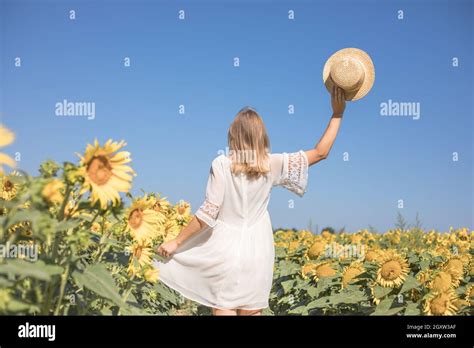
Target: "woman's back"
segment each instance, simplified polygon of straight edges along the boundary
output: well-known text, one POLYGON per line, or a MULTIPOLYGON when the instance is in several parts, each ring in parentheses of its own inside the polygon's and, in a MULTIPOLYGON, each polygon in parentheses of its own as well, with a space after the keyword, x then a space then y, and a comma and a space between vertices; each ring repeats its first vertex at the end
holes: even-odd
POLYGON ((218 222, 223 223, 232 228, 238 229, 253 226, 266 216, 270 193, 273 186, 280 185, 300 195, 304 194, 307 181, 308 160, 304 151, 292 153, 269 154, 270 171, 266 174, 253 179, 242 173, 238 174, 232 173, 232 160, 225 155, 221 155, 214 159, 212 163, 206 193, 206 198, 196 215, 212 227, 218 222))

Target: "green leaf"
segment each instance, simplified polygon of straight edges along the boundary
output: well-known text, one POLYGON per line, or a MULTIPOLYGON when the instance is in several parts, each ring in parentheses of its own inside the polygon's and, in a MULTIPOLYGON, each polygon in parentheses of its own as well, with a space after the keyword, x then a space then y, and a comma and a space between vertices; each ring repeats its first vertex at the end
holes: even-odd
POLYGON ((270 316, 274 316, 274 312, 268 307, 264 309, 263 308, 262 315, 270 316))
POLYGON ((275 256, 277 259, 284 258, 286 255, 287 254, 285 249, 281 248, 276 248, 275 255, 275 256))
POLYGON ((308 309, 328 307, 331 306, 335 306, 343 304, 355 304, 364 301, 368 299, 366 295, 363 291, 353 291, 345 292, 333 294, 330 296, 326 296, 310 302, 307 306, 308 309))
POLYGON ((36 262, 31 262, 19 259, 9 259, 5 263, 0 265, 0 274, 11 274, 24 277, 30 277, 41 280, 46 281, 50 281, 51 276, 57 275, 62 273, 64 268, 56 265, 48 265, 44 263, 44 261, 40 260, 36 262))
POLYGON ((300 306, 298 307, 297 307, 288 311, 289 314, 298 314, 307 315, 308 313, 308 308, 305 306, 300 306))
POLYGON ((100 263, 87 266, 83 272, 76 270, 71 274, 79 287, 85 287, 99 295, 112 301, 120 307, 126 307, 126 303, 122 299, 117 288, 114 280, 112 276, 103 264, 100 263))
POLYGON ((386 298, 379 303, 379 305, 377 305, 376 310, 370 315, 384 315, 386 316, 393 315, 399 312, 405 308, 403 306, 391 308, 394 299, 391 297, 388 298, 386 298))
POLYGON ((280 271, 280 275, 281 277, 294 274, 295 273, 299 272, 300 268, 300 265, 294 262, 285 260, 279 262, 280 271))
POLYGON ((174 305, 178 305, 179 303, 179 297, 173 292, 164 284, 160 282, 158 282, 155 286, 154 288, 160 296, 162 300, 169 302, 174 305))
POLYGON ((428 269, 430 265, 430 260, 426 259, 422 259, 424 260, 421 260, 419 264, 420 268, 422 271, 428 269))
POLYGON ((377 285, 374 288, 374 294, 376 298, 382 298, 389 294, 393 290, 392 288, 384 287, 377 285))
POLYGON ((405 310, 405 315, 420 315, 421 313, 421 312, 418 306, 420 305, 418 303, 410 302, 407 306, 405 310))
POLYGON ((462 286, 458 287, 455 291, 455 292, 458 296, 463 295, 466 291, 467 290, 466 286, 462 286))
POLYGON ((59 222, 56 226, 56 230, 59 231, 66 231, 66 230, 74 228, 80 225, 83 222, 79 219, 70 219, 59 222))
POLYGON ((418 263, 419 259, 418 255, 414 254, 411 254, 408 259, 408 261, 410 264, 414 264, 418 263))
POLYGON ((421 285, 417 279, 410 275, 409 274, 406 278, 400 291, 400 293, 404 293, 412 289, 417 288, 421 285))
POLYGON ((307 290, 308 295, 311 297, 317 297, 323 292, 324 292, 330 288, 335 282, 338 278, 338 276, 333 276, 331 277, 327 277, 319 279, 315 287, 312 287, 307 290))
POLYGON ((343 291, 343 292, 335 294, 330 297, 330 301, 332 305, 349 304, 355 304, 367 300, 367 295, 362 291, 343 291))
POLYGON ((281 285, 283 289, 285 294, 288 294, 293 288, 293 286, 295 282, 292 278, 291 280, 283 281, 281 284, 281 285))
POLYGON ((31 221, 35 225, 36 221, 42 217, 42 213, 37 210, 29 209, 27 210, 18 210, 11 214, 10 217, 8 221, 9 222, 9 226, 11 226, 20 222, 27 221, 31 221))
POLYGON ((30 309, 30 305, 21 301, 15 299, 11 299, 7 304, 7 311, 16 313, 17 312, 22 312, 26 311, 30 309))
POLYGON ((13 282, 10 281, 3 277, 0 277, 0 288, 2 288, 9 287, 13 285, 13 282))
POLYGON ((310 302, 306 307, 308 310, 316 308, 320 308, 327 307, 330 305, 330 297, 324 297, 320 298, 310 302))

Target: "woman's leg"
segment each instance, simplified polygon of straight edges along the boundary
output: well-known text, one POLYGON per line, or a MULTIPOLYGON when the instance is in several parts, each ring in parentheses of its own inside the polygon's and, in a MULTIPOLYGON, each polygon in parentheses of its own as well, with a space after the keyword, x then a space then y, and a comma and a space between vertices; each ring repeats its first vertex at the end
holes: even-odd
POLYGON ((262 311, 261 309, 253 310, 248 310, 241 309, 237 310, 237 315, 242 316, 257 316, 262 315, 262 311))
POLYGON ((236 310, 231 310, 233 309, 227 310, 222 310, 220 309, 212 308, 212 312, 214 316, 236 316, 237 314, 236 310))

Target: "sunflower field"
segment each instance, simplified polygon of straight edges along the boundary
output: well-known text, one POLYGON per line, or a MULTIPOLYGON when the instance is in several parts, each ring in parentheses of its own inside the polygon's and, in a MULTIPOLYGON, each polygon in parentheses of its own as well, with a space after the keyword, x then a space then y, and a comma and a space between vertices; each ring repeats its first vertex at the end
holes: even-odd
MULTIPOLYGON (((192 218, 191 205, 183 200, 173 204, 160 194, 147 191, 137 198, 130 194, 134 173, 129 152, 124 151, 125 143, 110 140, 102 145, 95 141, 73 162, 56 163, 48 160, 40 166, 39 175, 34 177, 20 171, 4 172, 2 166, 15 167, 15 160, 0 152, 0 314, 67 315, 190 315, 211 314, 208 309, 185 299, 159 281, 159 274, 151 265, 157 245, 174 238, 192 218)), ((351 234, 326 231, 316 235, 308 231, 278 230, 274 233, 276 255, 273 288, 270 299, 270 307, 263 312, 269 315, 472 315, 474 265, 472 259, 472 230, 460 229, 442 233, 416 229, 394 230, 382 234, 360 231, 351 234)), ((14 133, 0 125, 0 148, 14 141, 14 133)))
POLYGON ((442 233, 414 228, 409 230, 392 230, 382 234, 369 232, 365 230, 350 234, 344 232, 336 234, 325 230, 319 236, 307 231, 281 230, 275 232, 276 258, 276 266, 274 272, 274 286, 271 296, 271 309, 274 314, 357 315, 471 315, 474 302, 474 289, 473 285, 474 267, 472 260, 472 234, 465 228, 442 233))

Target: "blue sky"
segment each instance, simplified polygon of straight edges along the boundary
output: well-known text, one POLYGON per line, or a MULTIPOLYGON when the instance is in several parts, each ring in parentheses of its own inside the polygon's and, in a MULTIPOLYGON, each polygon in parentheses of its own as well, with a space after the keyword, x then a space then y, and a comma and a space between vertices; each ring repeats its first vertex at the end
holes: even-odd
POLYGON ((6 152, 21 152, 21 168, 35 174, 42 160, 70 161, 96 137, 102 142, 109 138, 126 140, 138 175, 134 183, 134 193, 140 189, 161 192, 172 201, 183 199, 190 201, 195 211, 203 199, 210 162, 226 145, 227 129, 238 110, 246 104, 255 107, 264 118, 274 152, 290 152, 312 148, 320 137, 330 118, 329 96, 322 83, 322 67, 331 54, 344 47, 358 47, 369 53, 375 63, 376 79, 372 91, 363 100, 348 104, 341 131, 328 159, 310 168, 307 194, 302 198, 280 188, 273 190, 270 211, 274 227, 306 228, 310 220, 320 228, 328 225, 353 231, 372 225, 381 232, 393 226, 398 210, 412 223, 418 211, 425 228, 473 227, 473 131, 472 78, 473 6, 469 0, 422 1, 65 1, 0 0, 0 100, 1 122, 16 132, 17 140, 6 152), (97 117, 57 117, 54 104, 63 100, 95 102, 97 117), (420 103, 421 116, 418 121, 408 117, 382 117, 379 104, 389 101, 420 103), (178 10, 185 10, 186 20, 178 20, 178 10), (124 57, 131 57, 131 67, 123 67, 124 57), (233 57, 240 57, 240 68, 233 67, 233 57), (76 10, 76 20, 69 20, 69 10, 76 10), (288 10, 295 10, 295 20, 288 20, 288 10), (288 115, 288 104, 295 105, 295 114, 288 115), (178 114, 179 104, 185 105, 185 115, 178 114), (404 209, 397 209, 398 199, 404 199, 404 209), (459 67, 452 67, 453 56, 459 59, 459 67), (398 10, 404 10, 404 20, 397 19, 398 10), (21 57, 21 67, 15 67, 15 57, 21 57), (349 161, 343 161, 343 152, 349 152, 349 161), (456 163, 452 159, 454 151, 460 156, 456 163), (289 208, 289 199, 294 199, 294 208, 289 208))

